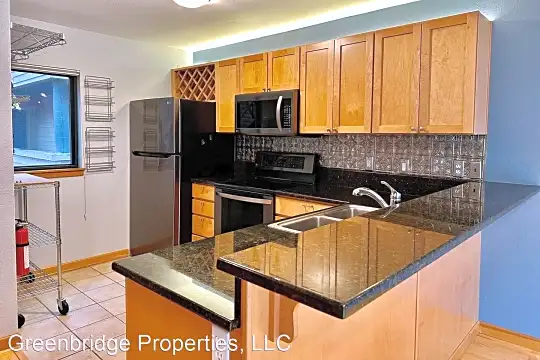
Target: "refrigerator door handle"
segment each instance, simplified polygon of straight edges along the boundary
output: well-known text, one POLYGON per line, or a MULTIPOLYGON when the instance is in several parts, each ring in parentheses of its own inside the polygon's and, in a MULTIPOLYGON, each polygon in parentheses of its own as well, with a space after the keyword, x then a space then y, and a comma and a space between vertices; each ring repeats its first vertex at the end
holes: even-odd
POLYGON ((140 151, 134 150, 136 151, 132 151, 133 156, 144 157, 163 158, 163 159, 168 158, 172 156, 181 156, 181 153, 172 153, 158 152, 140 151))

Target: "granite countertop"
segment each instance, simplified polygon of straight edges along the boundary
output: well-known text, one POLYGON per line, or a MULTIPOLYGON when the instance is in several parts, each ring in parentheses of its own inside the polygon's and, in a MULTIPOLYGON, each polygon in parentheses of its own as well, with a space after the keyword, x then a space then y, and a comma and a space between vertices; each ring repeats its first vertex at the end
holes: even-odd
POLYGON ((393 209, 384 209, 308 231, 298 235, 293 240, 289 237, 266 243, 221 257, 218 261, 218 269, 336 317, 346 318, 367 304, 445 254, 539 192, 540 187, 532 186, 485 182, 464 184, 403 203, 393 209))
MULTIPOLYGON (((115 262, 112 268, 128 278, 185 307, 229 331, 240 326, 240 279, 248 281, 336 317, 345 318, 460 244, 539 192, 540 187, 486 182, 454 183, 444 183, 434 180, 423 184, 419 190, 396 208, 381 210, 305 232, 300 235, 288 233, 260 225, 115 262), (439 192, 441 187, 450 187, 439 192)), ((286 195, 304 197, 341 203, 348 202, 346 193, 352 188, 331 189, 348 183, 345 176, 341 181, 328 178, 316 187, 288 190, 286 195)), ((365 185, 355 179, 354 186, 373 186, 382 179, 378 174, 365 185)), ((208 184, 219 184, 226 179, 195 179, 208 184)), ((393 182, 408 180, 388 175, 393 182)))

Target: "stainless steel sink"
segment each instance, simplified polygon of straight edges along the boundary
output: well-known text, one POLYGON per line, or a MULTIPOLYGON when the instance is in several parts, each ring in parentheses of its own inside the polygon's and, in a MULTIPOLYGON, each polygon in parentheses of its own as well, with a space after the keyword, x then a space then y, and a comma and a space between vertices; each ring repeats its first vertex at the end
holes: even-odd
POLYGON ((337 208, 328 210, 325 211, 324 216, 341 219, 343 220, 377 210, 378 208, 369 207, 357 205, 348 205, 337 208))
POLYGON ((355 205, 345 205, 339 207, 323 210, 298 217, 288 220, 284 220, 268 225, 269 227, 292 233, 300 233, 336 222, 340 221, 372 211, 379 210, 377 208, 355 205))

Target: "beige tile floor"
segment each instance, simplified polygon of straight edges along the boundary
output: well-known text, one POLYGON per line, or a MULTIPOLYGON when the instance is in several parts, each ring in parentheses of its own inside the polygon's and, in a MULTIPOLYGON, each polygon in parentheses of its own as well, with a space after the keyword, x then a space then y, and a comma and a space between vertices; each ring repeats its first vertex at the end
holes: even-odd
MULTIPOLYGON (((69 339, 71 335, 84 339, 94 338, 104 336, 108 339, 122 339, 125 335, 125 280, 123 276, 112 271, 110 262, 69 272, 63 273, 63 287, 64 295, 70 307, 70 311, 65 317, 59 314, 56 303, 57 293, 53 292, 28 300, 19 303, 19 311, 26 317, 26 322, 19 332, 24 339, 69 339)), ((27 351, 14 353, 10 352, 0 353, 0 360, 57 360, 61 359, 74 360, 125 359, 125 353, 119 353, 113 356, 88 349, 77 351, 68 351, 60 349, 64 351, 42 352, 27 351)))

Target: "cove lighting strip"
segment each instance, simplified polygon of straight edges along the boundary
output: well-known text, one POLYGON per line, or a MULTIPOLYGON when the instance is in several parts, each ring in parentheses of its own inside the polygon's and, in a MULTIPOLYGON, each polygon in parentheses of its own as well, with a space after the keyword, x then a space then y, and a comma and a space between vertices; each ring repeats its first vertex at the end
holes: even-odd
POLYGON ((181 48, 187 51, 194 52, 232 44, 263 37, 278 34, 323 23, 343 18, 354 16, 392 7, 420 1, 421 0, 374 0, 346 7, 309 17, 269 27, 219 38, 211 41, 198 43, 181 48))

